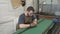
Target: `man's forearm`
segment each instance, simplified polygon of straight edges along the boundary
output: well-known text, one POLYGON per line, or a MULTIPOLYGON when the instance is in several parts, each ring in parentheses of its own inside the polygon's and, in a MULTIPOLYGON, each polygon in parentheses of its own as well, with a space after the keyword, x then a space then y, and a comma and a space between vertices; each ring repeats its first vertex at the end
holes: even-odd
POLYGON ((36 19, 32 22, 34 23, 28 24, 21 24, 20 23, 19 28, 27 28, 31 26, 32 27, 36 26, 37 24, 37 19, 36 19))
POLYGON ((32 22, 35 24, 37 24, 37 19, 36 19, 32 22))
POLYGON ((19 28, 26 28, 30 27, 30 24, 21 24, 20 23, 19 28))

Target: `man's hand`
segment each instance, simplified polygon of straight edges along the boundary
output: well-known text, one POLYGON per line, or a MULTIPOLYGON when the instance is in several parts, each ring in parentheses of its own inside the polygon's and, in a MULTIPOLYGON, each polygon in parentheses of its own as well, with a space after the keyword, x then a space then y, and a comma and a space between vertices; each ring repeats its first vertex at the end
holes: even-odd
POLYGON ((31 23, 30 26, 33 27, 37 26, 37 24, 33 23, 31 23))
POLYGON ((31 25, 31 27, 37 26, 37 20, 36 18, 33 22, 34 23, 29 24, 31 25))

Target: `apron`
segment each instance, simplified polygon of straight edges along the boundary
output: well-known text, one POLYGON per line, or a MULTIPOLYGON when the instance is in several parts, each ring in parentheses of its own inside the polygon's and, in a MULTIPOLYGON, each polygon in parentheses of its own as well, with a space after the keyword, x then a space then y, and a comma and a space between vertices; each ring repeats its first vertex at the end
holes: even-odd
POLYGON ((23 24, 29 24, 33 22, 32 17, 28 16, 25 16, 25 23, 23 24))

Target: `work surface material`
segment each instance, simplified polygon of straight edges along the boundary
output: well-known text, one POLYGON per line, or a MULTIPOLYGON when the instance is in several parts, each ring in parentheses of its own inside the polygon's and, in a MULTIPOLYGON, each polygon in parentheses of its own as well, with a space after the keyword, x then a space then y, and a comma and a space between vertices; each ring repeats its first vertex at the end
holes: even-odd
POLYGON ((47 29, 48 31, 48 27, 49 29, 52 23, 53 25, 52 20, 43 19, 39 19, 41 20, 38 20, 38 25, 36 27, 27 29, 22 29, 18 30, 12 34, 43 34, 47 29), (25 30, 25 31, 24 32, 24 30, 25 30), (23 32, 22 33, 22 31, 23 31, 23 32))

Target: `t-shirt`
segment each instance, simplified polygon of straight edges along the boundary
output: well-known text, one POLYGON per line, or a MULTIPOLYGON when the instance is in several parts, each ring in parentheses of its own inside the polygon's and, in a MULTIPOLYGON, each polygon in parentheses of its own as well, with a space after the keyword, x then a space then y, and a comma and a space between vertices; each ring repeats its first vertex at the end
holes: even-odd
MULTIPOLYGON (((21 14, 19 17, 18 24, 25 24, 26 19, 24 18, 26 17, 25 14, 21 14)), ((32 17, 31 15, 29 20, 32 19, 32 21, 36 18, 33 14, 32 17)), ((27 17, 27 19, 28 19, 28 18, 27 17)))

